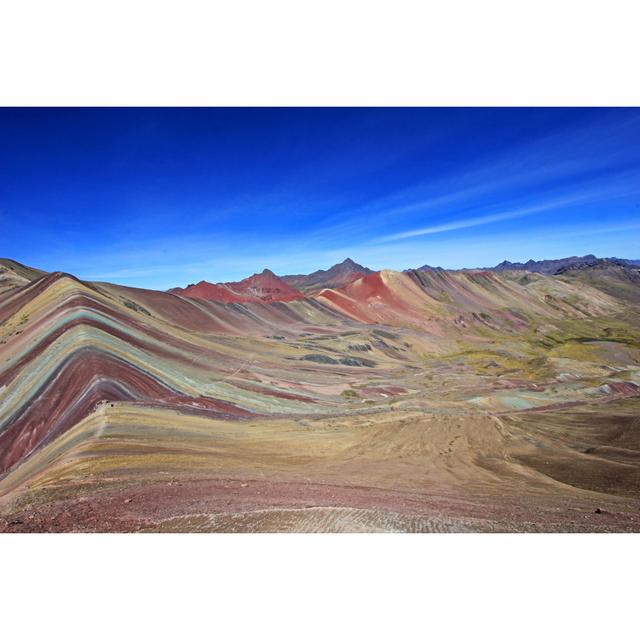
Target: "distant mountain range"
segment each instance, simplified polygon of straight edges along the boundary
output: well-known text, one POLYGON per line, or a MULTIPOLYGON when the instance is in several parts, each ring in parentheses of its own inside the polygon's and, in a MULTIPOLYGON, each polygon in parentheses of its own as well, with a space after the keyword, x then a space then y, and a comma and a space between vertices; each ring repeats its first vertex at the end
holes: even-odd
MULTIPOLYGON (((493 267, 488 267, 481 269, 487 271, 509 271, 518 270, 539 273, 546 275, 557 275, 571 269, 581 269, 595 267, 617 266, 622 267, 640 267, 640 260, 621 259, 613 257, 607 258, 598 258, 593 254, 588 255, 536 261, 531 259, 524 263, 520 262, 511 262, 506 260, 493 267)), ((445 271, 440 267, 434 267, 426 264, 414 270, 419 272, 432 271, 445 271)))
POLYGON ((583 256, 575 256, 564 258, 538 261, 530 260, 525 263, 504 261, 491 269, 496 271, 515 270, 521 270, 539 273, 546 275, 557 275, 569 269, 580 269, 598 266, 614 266, 633 267, 640 266, 640 260, 634 260, 622 259, 613 257, 609 258, 598 258, 591 254, 583 256))
MULTIPOLYGON (((302 274, 278 276, 268 269, 238 282, 214 283, 204 281, 181 288, 169 289, 170 293, 186 297, 229 303, 260 302, 264 303, 279 302, 286 302, 318 294, 325 289, 341 289, 362 278, 376 272, 348 258, 326 270, 319 270, 307 275, 302 274)), ((614 266, 627 268, 640 267, 640 260, 614 258, 599 258, 590 254, 585 256, 575 256, 564 258, 538 261, 530 260, 524 263, 504 261, 494 267, 483 268, 482 271, 526 271, 549 275, 557 275, 572 270, 614 266)), ((426 264, 416 269, 407 269, 406 272, 439 272, 452 271, 426 264)))

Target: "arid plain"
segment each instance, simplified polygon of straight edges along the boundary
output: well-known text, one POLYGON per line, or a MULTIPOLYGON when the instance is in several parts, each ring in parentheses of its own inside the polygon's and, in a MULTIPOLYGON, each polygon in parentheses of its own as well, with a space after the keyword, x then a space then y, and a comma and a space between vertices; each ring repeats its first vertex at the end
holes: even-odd
POLYGON ((310 276, 279 277, 267 270, 240 283, 201 283, 165 292, 83 281, 64 273, 47 273, 4 259, 0 265, 0 531, 331 532, 640 531, 640 273, 637 266, 603 259, 562 266, 550 275, 507 264, 491 270, 446 271, 437 269, 372 272, 350 261, 310 276))

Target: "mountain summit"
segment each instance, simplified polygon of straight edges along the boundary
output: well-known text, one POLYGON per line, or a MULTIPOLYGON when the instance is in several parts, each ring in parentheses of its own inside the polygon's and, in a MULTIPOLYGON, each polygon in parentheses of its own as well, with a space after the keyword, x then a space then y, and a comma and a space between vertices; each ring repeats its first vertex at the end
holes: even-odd
POLYGON ((289 301, 305 297, 300 291, 275 274, 270 270, 266 268, 260 273, 253 275, 238 282, 232 282, 223 284, 240 296, 248 296, 259 299, 264 302, 289 301))
POLYGON ((300 274, 283 276, 281 279, 287 283, 306 293, 312 293, 327 288, 338 288, 350 283, 366 275, 373 273, 373 271, 357 263, 349 258, 348 258, 326 270, 319 270, 307 275, 300 274))

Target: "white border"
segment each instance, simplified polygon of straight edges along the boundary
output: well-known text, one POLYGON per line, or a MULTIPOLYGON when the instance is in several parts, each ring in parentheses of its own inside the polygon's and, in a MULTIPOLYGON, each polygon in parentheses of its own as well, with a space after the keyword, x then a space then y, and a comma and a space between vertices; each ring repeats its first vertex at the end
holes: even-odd
POLYGON ((532 105, 640 105, 637 65, 640 52, 638 3, 631 0, 540 0, 529 2, 511 0, 383 1, 328 0, 308 2, 297 0, 251 0, 217 1, 115 0, 91 3, 84 0, 22 0, 0 5, 0 103, 6 105, 382 105, 532 105))
POLYGON ((559 535, 444 534, 436 535, 244 535, 240 534, 144 535, 23 535, 2 537, 3 573, 0 589, 3 637, 132 638, 406 638, 412 637, 459 638, 624 638, 637 628, 637 577, 640 566, 637 537, 613 534, 559 535))

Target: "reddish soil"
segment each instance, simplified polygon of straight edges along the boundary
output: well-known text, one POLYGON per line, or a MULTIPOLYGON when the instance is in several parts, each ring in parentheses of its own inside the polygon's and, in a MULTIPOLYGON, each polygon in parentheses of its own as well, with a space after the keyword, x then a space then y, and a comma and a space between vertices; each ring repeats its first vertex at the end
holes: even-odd
POLYGON ((208 282, 203 280, 197 284, 191 285, 183 289, 173 289, 171 293, 187 297, 222 302, 224 303, 245 302, 254 298, 240 295, 235 293, 224 286, 208 282))
POLYGON ((230 282, 219 284, 215 284, 204 281, 194 285, 190 285, 184 289, 172 289, 171 293, 187 297, 227 303, 256 302, 268 303, 273 302, 285 302, 305 298, 304 294, 266 268, 262 273, 253 275, 239 282, 230 282))
POLYGON ((91 497, 53 502, 0 518, 0 532, 130 531, 153 531, 164 521, 176 518, 185 518, 179 528, 184 531, 189 530, 189 519, 204 514, 238 514, 267 509, 277 514, 279 509, 342 508, 366 509, 380 514, 389 513, 457 521, 467 530, 491 532, 528 531, 534 532, 553 531, 571 532, 590 531, 637 531, 640 526, 640 510, 621 503, 613 507, 599 508, 597 499, 588 501, 564 498, 554 501, 547 498, 531 498, 525 508, 521 502, 504 496, 488 495, 483 498, 477 494, 471 499, 459 494, 437 495, 414 492, 392 491, 360 486, 344 486, 287 482, 218 478, 206 480, 168 480, 161 484, 105 490, 94 493, 91 497))

